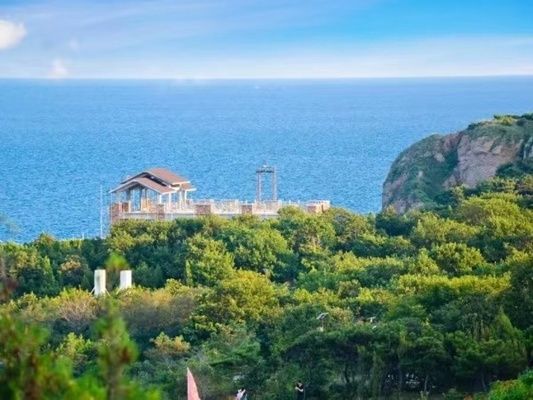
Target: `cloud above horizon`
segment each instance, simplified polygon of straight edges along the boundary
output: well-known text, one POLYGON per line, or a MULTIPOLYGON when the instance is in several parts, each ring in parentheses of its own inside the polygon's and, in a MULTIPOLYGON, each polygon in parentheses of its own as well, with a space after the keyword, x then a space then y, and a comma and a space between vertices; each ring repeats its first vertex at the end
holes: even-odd
POLYGON ((60 59, 56 59, 52 61, 52 64, 48 77, 52 79, 62 79, 68 77, 69 73, 69 71, 66 65, 65 64, 64 60, 60 59))
POLYGON ((3 52, 0 67, 0 77, 137 78, 203 79, 216 78, 304 78, 499 75, 533 74, 533 26, 523 15, 533 15, 533 2, 510 0, 503 4, 497 0, 450 0, 446 2, 429 2, 422 0, 333 0, 327 3, 317 0, 298 3, 288 0, 142 0, 105 1, 95 0, 34 0, 26 4, 13 0, 4 0, 0 6, 0 49, 10 48, 10 52, 3 52), (17 46, 23 39, 25 46, 17 46))
POLYGON ((23 40, 27 33, 24 24, 0 19, 0 50, 8 49, 16 46, 23 40))

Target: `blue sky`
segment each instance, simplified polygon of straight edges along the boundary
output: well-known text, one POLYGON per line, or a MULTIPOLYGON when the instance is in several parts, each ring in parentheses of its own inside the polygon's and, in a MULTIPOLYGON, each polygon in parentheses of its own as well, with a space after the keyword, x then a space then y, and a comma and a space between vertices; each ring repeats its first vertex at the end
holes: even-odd
POLYGON ((297 1, 271 0, 260 1, 248 0, 94 0, 88 1, 66 0, 0 0, 0 78, 158 78, 181 79, 236 78, 308 78, 528 75, 533 74, 533 0, 366 0, 336 1, 301 0, 297 1))

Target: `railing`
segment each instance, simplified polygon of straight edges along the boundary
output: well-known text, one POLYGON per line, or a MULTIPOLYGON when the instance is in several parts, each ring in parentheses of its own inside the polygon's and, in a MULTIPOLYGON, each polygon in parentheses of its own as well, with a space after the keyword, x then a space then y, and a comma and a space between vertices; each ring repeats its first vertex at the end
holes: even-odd
POLYGON ((189 200, 180 203, 176 202, 170 203, 158 203, 146 202, 141 207, 133 208, 131 202, 115 203, 110 206, 111 222, 118 220, 125 219, 172 219, 182 217, 194 217, 204 215, 217 215, 229 217, 248 214, 263 217, 275 217, 281 208, 289 206, 297 207, 310 213, 320 213, 330 208, 330 202, 326 200, 315 200, 303 202, 285 201, 280 201, 245 202, 238 200, 223 200, 204 199, 200 200, 189 200))

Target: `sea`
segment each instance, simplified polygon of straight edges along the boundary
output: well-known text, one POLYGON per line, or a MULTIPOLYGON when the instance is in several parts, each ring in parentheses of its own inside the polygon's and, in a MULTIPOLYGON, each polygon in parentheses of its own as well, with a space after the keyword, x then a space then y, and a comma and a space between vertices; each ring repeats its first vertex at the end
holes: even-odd
MULTIPOLYGON (((255 170, 265 163, 277 167, 279 197, 286 200, 329 199, 333 205, 361 213, 375 213, 381 209, 382 184, 393 161, 401 151, 422 138, 435 133, 449 133, 463 129, 472 122, 491 118, 495 114, 520 114, 533 111, 533 77, 494 77, 480 78, 370 79, 330 80, 253 80, 207 81, 191 80, 0 80, 0 241, 27 242, 46 232, 60 239, 100 236, 101 216, 110 197, 108 191, 126 177, 151 167, 164 167, 190 179, 197 189, 195 199, 253 199, 255 194, 255 170)), ((104 217, 103 232, 108 228, 104 217)))

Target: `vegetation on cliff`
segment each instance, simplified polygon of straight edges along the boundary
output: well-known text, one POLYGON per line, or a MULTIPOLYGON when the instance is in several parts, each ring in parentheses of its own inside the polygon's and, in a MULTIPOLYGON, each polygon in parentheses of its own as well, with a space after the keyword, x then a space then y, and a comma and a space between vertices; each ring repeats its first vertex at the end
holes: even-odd
POLYGON ((473 188, 478 184, 501 173, 505 176, 518 176, 525 173, 531 173, 533 169, 533 113, 520 116, 495 116, 493 120, 472 124, 465 130, 458 133, 443 136, 435 134, 414 144, 399 155, 392 166, 383 187, 383 207, 393 206, 399 213, 419 208, 430 208, 439 204, 439 195, 451 188, 463 185, 468 188, 473 188))
POLYGON ((308 215, 288 207, 277 220, 207 218, 166 222, 127 222, 114 226, 107 239, 58 241, 44 234, 31 244, 1 244, 3 301, 0 305, 0 387, 2 399, 51 399, 64 398, 101 399, 184 398, 186 365, 194 371, 205 400, 227 398, 240 386, 246 386, 252 399, 290 399, 296 379, 304 380, 308 399, 347 399, 442 395, 449 399, 463 398, 460 393, 485 392, 490 399, 519 399, 532 390, 531 372, 526 372, 533 360, 533 241, 533 176, 519 173, 520 177, 494 179, 473 189, 457 188, 442 196, 439 209, 400 215, 390 208, 376 215, 363 216, 335 208, 322 215, 308 215), (103 267, 108 271, 111 294, 102 300, 91 296, 92 270, 103 267), (117 294, 111 290, 116 284, 118 270, 130 267, 137 287, 117 294))

